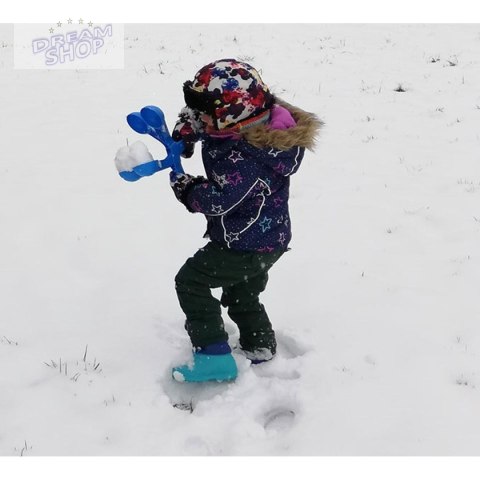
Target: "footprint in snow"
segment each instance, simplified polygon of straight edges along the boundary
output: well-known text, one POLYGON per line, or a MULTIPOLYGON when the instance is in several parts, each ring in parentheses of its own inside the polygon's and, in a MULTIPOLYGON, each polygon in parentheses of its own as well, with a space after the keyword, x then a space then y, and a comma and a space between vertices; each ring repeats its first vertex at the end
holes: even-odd
POLYGON ((230 382, 218 383, 214 382, 200 383, 182 383, 176 382, 171 376, 169 369, 159 381, 163 391, 168 397, 173 407, 179 410, 183 410, 192 413, 196 407, 198 403, 202 401, 211 400, 218 395, 224 394, 229 388, 230 382))
POLYGON ((268 411, 264 414, 263 421, 263 425, 264 429, 268 432, 278 432, 276 433, 284 432, 288 430, 293 426, 295 419, 295 412, 293 409, 286 407, 277 407, 268 411))
POLYGON ((258 377, 269 378, 277 378, 283 380, 295 380, 300 379, 301 375, 299 371, 287 361, 283 358, 276 358, 274 361, 256 365, 251 365, 254 372, 258 377))
POLYGON ((296 380, 301 378, 301 366, 302 361, 301 357, 310 351, 310 348, 304 345, 299 341, 292 337, 282 332, 277 332, 277 353, 273 361, 251 366, 258 377, 274 378, 273 377, 284 380, 296 380))
POLYGON ((280 355, 288 359, 291 359, 303 356, 311 350, 311 348, 307 346, 300 341, 289 335, 282 332, 276 332, 277 344, 277 350, 280 355))
MULTIPOLYGON (((301 378, 301 357, 311 350, 311 349, 292 337, 279 331, 277 337, 278 348, 276 358, 272 361, 257 365, 245 365, 245 370, 252 369, 258 377, 275 378, 282 380, 296 380, 301 378)), ((187 384, 175 382, 168 371, 159 381, 163 391, 168 397, 173 407, 192 413, 199 402, 211 400, 218 395, 222 395, 233 385, 229 383, 222 383, 208 382, 208 384, 187 384)), ((272 424, 276 428, 277 424, 282 425, 289 422, 288 417, 293 421, 295 415, 292 409, 273 409, 266 417, 264 425, 269 429, 272 424)), ((240 376, 242 373, 241 362, 239 366, 240 376)), ((237 358, 237 364, 242 361, 237 358)))
POLYGON ((191 456, 209 456, 214 455, 214 453, 209 445, 205 440, 197 436, 193 436, 186 439, 184 445, 184 454, 191 456))

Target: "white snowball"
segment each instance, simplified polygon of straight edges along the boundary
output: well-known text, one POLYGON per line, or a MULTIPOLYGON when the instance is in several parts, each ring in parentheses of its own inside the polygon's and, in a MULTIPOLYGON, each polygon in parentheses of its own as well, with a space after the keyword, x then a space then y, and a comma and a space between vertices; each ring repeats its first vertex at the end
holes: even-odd
POLYGON ((115 158, 116 167, 119 172, 126 171, 132 171, 134 167, 148 162, 152 161, 153 157, 144 143, 140 141, 137 141, 130 146, 124 146, 117 151, 115 158))

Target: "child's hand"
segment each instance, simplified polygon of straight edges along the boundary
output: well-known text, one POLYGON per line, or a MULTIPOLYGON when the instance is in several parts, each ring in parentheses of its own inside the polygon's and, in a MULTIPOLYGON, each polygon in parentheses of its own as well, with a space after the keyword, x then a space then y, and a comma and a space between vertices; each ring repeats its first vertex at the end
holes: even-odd
POLYGON ((181 155, 184 158, 189 158, 193 155, 194 151, 194 143, 193 141, 189 141, 188 136, 182 136, 180 132, 178 131, 173 131, 172 134, 172 138, 173 140, 179 142, 177 141, 183 140, 184 145, 184 149, 181 155))
POLYGON ((189 158, 193 155, 195 142, 199 141, 199 136, 202 130, 202 123, 199 116, 199 113, 187 107, 184 107, 179 114, 179 118, 172 132, 172 136, 173 140, 178 141, 183 140, 185 147, 181 156, 185 158, 189 158))
POLYGON ((195 185, 202 183, 207 180, 201 176, 194 176, 171 171, 170 176, 170 184, 177 199, 186 206, 189 211, 193 211, 186 202, 187 198, 188 190, 195 185))

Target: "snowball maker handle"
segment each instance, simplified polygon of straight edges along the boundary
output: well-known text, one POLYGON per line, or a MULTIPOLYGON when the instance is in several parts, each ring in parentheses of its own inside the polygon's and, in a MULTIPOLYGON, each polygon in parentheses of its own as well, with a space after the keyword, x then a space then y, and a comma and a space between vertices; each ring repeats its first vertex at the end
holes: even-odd
POLYGON ((167 156, 162 160, 154 160, 134 167, 132 171, 128 171, 120 172, 120 176, 127 181, 135 181, 145 176, 149 176, 159 171, 170 168, 177 173, 184 173, 180 156, 184 149, 184 145, 183 141, 174 141, 170 135, 166 124, 164 115, 161 109, 155 106, 146 106, 139 112, 133 112, 126 116, 128 125, 136 132, 142 134, 148 134, 163 144, 167 152, 167 156))

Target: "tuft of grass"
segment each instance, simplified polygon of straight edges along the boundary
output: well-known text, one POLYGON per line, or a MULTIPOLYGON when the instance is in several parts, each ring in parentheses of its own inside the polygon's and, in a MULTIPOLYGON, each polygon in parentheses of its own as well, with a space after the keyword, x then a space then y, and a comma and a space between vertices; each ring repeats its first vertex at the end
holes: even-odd
POLYGON ((397 88, 393 90, 396 92, 398 92, 403 93, 407 91, 407 90, 402 84, 398 84, 397 88))
POLYGON ((106 407, 111 404, 114 404, 116 401, 116 399, 114 395, 112 393, 112 397, 110 401, 110 399, 104 400, 104 403, 106 407))
POLYGON ((180 410, 187 411, 191 413, 194 411, 193 400, 192 400, 189 402, 175 403, 174 402, 173 407, 178 409, 180 410))
POLYGON ((454 67, 458 65, 458 58, 456 56, 452 56, 451 58, 447 60, 447 67, 454 67))
POLYGON ((473 193, 477 192, 480 187, 480 181, 475 181, 464 178, 462 178, 457 180, 457 184, 465 187, 465 191, 469 193, 473 193))
POLYGON ((14 341, 10 339, 5 336, 1 336, 3 337, 0 337, 0 343, 8 344, 9 345, 14 346, 18 346, 18 342, 14 341))
POLYGON ((88 375, 89 374, 102 372, 102 369, 100 367, 100 362, 97 362, 96 358, 94 358, 93 362, 87 360, 88 350, 88 343, 85 348, 82 360, 71 363, 70 374, 71 375, 73 368, 74 372, 73 375, 69 377, 69 364, 63 361, 60 357, 57 364, 57 362, 51 359, 50 362, 43 362, 46 366, 54 370, 58 370, 59 374, 70 378, 71 382, 72 381, 76 383, 82 374, 88 375))
POLYGON ((24 440, 24 443, 21 448, 14 447, 14 451, 19 452, 19 456, 22 457, 30 450, 32 450, 32 446, 27 444, 27 442, 28 441, 24 440))
POLYGON ((456 379, 455 381, 456 385, 461 386, 469 386, 469 382, 467 378, 462 374, 460 374, 456 379))
MULTIPOLYGON (((242 55, 238 57, 239 60, 243 62, 250 63, 254 63, 255 57, 253 56, 246 55, 242 55)), ((260 71, 259 69, 259 73, 261 73, 260 71)))

